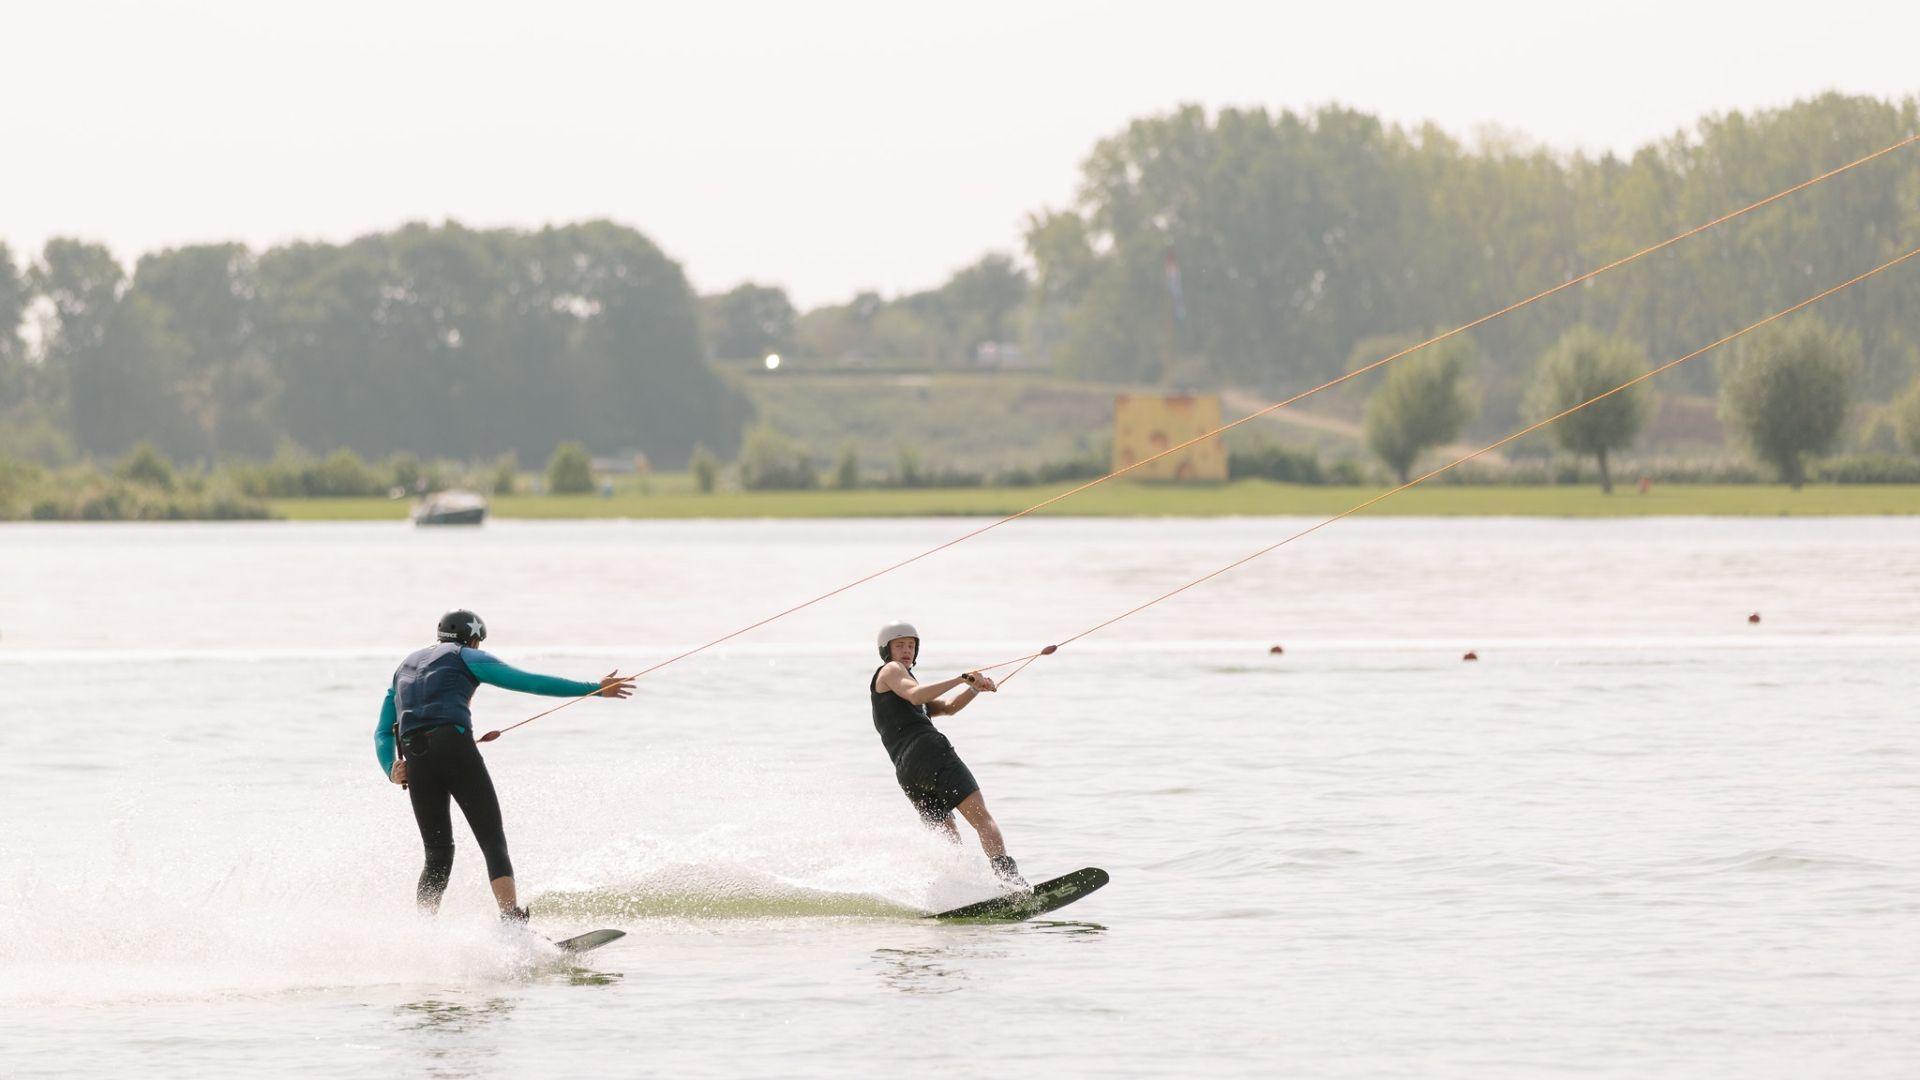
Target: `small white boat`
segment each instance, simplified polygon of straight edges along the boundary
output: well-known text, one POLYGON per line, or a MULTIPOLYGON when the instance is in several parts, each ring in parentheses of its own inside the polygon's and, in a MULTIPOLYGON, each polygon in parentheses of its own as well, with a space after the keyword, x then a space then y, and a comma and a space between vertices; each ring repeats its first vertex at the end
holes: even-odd
POLYGON ((410 516, 415 526, 440 525, 479 525, 484 521, 488 505, 485 497, 476 492, 461 490, 447 490, 424 497, 414 505, 410 516))

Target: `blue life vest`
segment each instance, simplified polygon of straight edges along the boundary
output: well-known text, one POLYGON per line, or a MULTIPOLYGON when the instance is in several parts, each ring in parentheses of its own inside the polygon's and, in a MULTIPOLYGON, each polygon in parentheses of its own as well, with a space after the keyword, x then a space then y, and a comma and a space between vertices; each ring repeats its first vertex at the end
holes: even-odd
POLYGON ((449 641, 422 649, 406 657, 393 676, 394 700, 401 738, 421 729, 449 724, 471 728, 470 702, 480 682, 462 658, 463 645, 449 641))

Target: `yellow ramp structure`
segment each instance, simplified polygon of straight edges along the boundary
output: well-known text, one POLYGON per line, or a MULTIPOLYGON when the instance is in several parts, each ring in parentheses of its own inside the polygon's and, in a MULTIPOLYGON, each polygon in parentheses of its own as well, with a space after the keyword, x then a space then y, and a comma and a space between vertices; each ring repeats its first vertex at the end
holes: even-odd
MULTIPOLYGON (((1156 395, 1126 394, 1116 395, 1112 468, 1118 471, 1221 426, 1221 405, 1219 395, 1156 395)), ((1127 479, 1178 482, 1218 482, 1227 480, 1227 457, 1223 440, 1216 437, 1164 457, 1127 474, 1127 479)))

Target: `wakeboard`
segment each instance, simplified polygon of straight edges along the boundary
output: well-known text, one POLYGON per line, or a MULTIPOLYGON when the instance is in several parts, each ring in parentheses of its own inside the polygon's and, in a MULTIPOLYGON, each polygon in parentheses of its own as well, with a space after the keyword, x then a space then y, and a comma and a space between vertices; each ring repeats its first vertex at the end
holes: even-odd
POLYGON ((625 936, 625 931, 609 929, 599 929, 552 943, 564 953, 575 955, 585 953, 625 936))
POLYGON ((1110 879, 1106 870, 1089 867, 1035 885, 1031 893, 1012 893, 942 912, 930 914, 924 917, 943 921, 976 922, 1015 922, 1024 921, 1071 904, 1106 885, 1110 879))

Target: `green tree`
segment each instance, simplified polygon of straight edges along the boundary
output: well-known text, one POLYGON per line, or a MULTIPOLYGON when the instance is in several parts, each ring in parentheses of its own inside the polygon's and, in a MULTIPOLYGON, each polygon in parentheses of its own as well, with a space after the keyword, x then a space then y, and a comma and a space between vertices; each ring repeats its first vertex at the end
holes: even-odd
POLYGON ((810 456, 799 443, 768 425, 762 424, 750 429, 744 440, 738 465, 740 486, 748 490, 793 490, 810 489, 818 486, 818 477, 810 456))
POLYGON ((1834 330, 1817 315, 1803 315, 1787 323, 1769 326, 1744 339, 1723 362, 1720 408, 1723 422, 1742 436, 1760 459, 1776 468, 1785 482, 1797 491, 1806 481, 1806 456, 1826 451, 1833 444, 1845 422, 1859 350, 1857 337, 1834 330))
POLYGON ((758 359, 770 353, 792 352, 797 313, 783 288, 744 283, 726 293, 701 298, 701 313, 708 345, 714 357, 721 359, 758 359))
POLYGON ((584 444, 576 440, 557 445, 547 463, 546 472, 547 490, 553 494, 579 494, 593 491, 595 485, 591 458, 584 444))
POLYGON ((216 456, 232 454, 263 458, 273 450, 278 420, 270 412, 280 384, 260 351, 254 325, 257 286, 254 257, 239 244, 217 244, 166 250, 139 258, 128 294, 149 304, 180 355, 172 391, 207 451, 216 456))
POLYGON ((15 266, 11 250, 4 242, 0 242, 0 409, 25 396, 24 350, 20 332, 32 294, 27 275, 15 266))
MULTIPOLYGON (((1352 342, 1397 326, 1453 326, 1889 144, 1920 127, 1920 97, 1891 101, 1827 94, 1780 109, 1718 115, 1626 156, 1554 154, 1512 136, 1483 137, 1470 147, 1432 127, 1406 128, 1337 106, 1305 112, 1186 107, 1134 120, 1096 145, 1084 161, 1077 204, 1029 221, 1027 240, 1044 302, 1058 307, 1035 325, 1057 337, 1060 369, 1105 379, 1160 379, 1172 358, 1215 378, 1282 390, 1311 384, 1336 373, 1352 342), (1178 265, 1185 319, 1170 295, 1168 257, 1178 265)), ((1678 356, 1734 326, 1800 299, 1808 281, 1834 281, 1893 254, 1920 219, 1920 158, 1886 159, 1891 175, 1837 177, 1732 228, 1712 230, 1625 274, 1607 275, 1546 309, 1515 312, 1479 330, 1488 360, 1478 373, 1489 419, 1504 426, 1521 408, 1532 364, 1573 321, 1608 327, 1660 356, 1678 356)), ((1903 386, 1920 354, 1920 334, 1901 313, 1920 301, 1920 283, 1903 280, 1883 289, 1851 291, 1829 302, 1862 335, 1863 383, 1878 394, 1903 386)), ((1713 390, 1711 368, 1682 368, 1673 376, 1684 389, 1713 390)))
POLYGON ((1028 301, 1031 286, 1027 275, 1007 254, 991 253, 955 273, 939 290, 939 311, 946 328, 950 354, 968 363, 977 358, 979 347, 987 343, 1011 341, 1013 334, 1013 317, 1028 301))
POLYGON ((202 456, 206 447, 180 402, 187 347, 165 327, 165 312, 148 297, 130 294, 125 273, 104 247, 58 238, 49 241, 31 274, 34 290, 49 302, 53 311, 52 330, 45 344, 45 364, 64 392, 75 441, 85 452, 116 458, 144 440, 176 459, 202 456))
MULTIPOLYGON (((1627 340, 1609 337, 1586 325, 1571 328, 1541 359, 1528 398, 1530 411, 1537 420, 1552 416, 1619 387, 1648 370, 1643 352, 1627 340)), ((1561 447, 1577 455, 1595 456, 1604 494, 1613 490, 1608 455, 1631 445, 1644 423, 1648 409, 1644 386, 1635 386, 1596 402, 1558 420, 1548 428, 1561 447)))
POLYGON ((1474 413, 1465 378, 1467 363, 1473 355, 1473 348, 1458 337, 1400 359, 1388 367, 1382 385, 1369 400, 1363 429, 1369 446, 1392 470, 1403 485, 1410 479, 1412 465, 1422 452, 1457 438, 1474 413))
POLYGON ((638 232, 604 221, 533 232, 413 225, 341 246, 302 244, 273 249, 256 260, 257 296, 250 301, 257 346, 285 390, 277 395, 287 434, 308 446, 343 443, 381 456, 401 449, 471 460, 510 451, 542 456, 562 437, 576 435, 593 445, 641 452, 664 466, 685 461, 696 441, 731 448, 749 413, 746 400, 707 365, 696 300, 680 268, 638 232))

